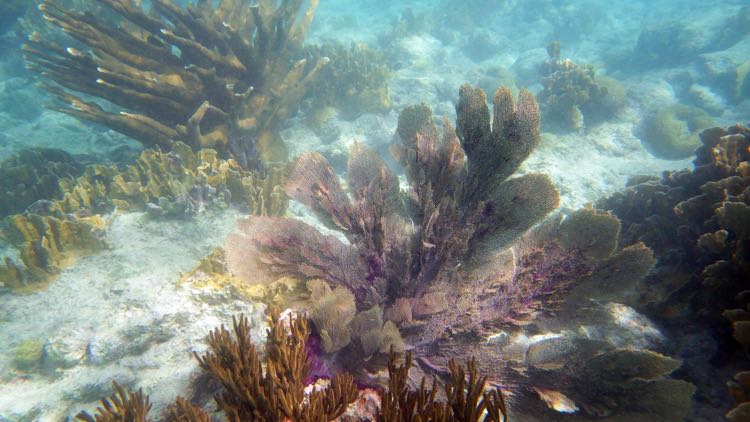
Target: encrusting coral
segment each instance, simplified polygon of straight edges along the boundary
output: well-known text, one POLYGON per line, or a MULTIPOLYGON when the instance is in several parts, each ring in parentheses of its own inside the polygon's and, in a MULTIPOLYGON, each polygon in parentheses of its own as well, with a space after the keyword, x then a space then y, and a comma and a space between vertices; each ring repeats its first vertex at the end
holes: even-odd
POLYGON ((51 279, 78 255, 93 253, 106 247, 103 230, 107 227, 102 214, 114 211, 147 211, 152 215, 160 217, 188 217, 207 207, 235 205, 254 215, 282 215, 286 212, 287 199, 280 186, 283 175, 283 167, 270 167, 263 173, 243 169, 236 161, 219 159, 216 150, 205 149, 195 152, 185 144, 176 141, 172 152, 144 150, 135 163, 122 170, 113 165, 88 165, 78 179, 67 177, 56 180, 61 194, 58 200, 40 200, 31 205, 24 213, 7 216, 0 226, 0 238, 19 251, 18 261, 7 255, 0 267, 0 283, 5 287, 15 289, 42 285, 51 279))
POLYGON ((39 6, 47 21, 60 28, 87 49, 64 47, 37 34, 31 35, 24 49, 30 67, 61 86, 43 85, 66 105, 51 108, 79 118, 96 122, 132 137, 145 145, 171 149, 175 141, 181 141, 196 149, 207 147, 217 149, 224 156, 232 155, 244 168, 252 168, 258 152, 265 161, 284 160, 286 152, 278 132, 285 119, 293 112, 312 81, 328 60, 323 57, 310 67, 305 60, 296 60, 319 1, 312 0, 304 13, 300 13, 302 1, 259 0, 255 5, 237 0, 222 0, 215 4, 205 1, 183 8, 168 0, 154 0, 150 11, 145 11, 139 2, 128 0, 105 0, 99 2, 123 17, 125 21, 114 27, 94 14, 67 9, 57 0, 46 0, 39 6), (122 112, 114 112, 99 104, 82 99, 63 88, 105 100, 122 108, 122 112))
MULTIPOLYGON (((699 391, 710 391, 716 376, 706 380, 700 375, 707 370, 718 372, 717 365, 746 368, 746 355, 738 351, 737 342, 746 352, 750 342, 748 331, 750 292, 746 282, 750 277, 750 131, 744 126, 737 125, 727 129, 714 128, 703 131, 700 136, 703 145, 696 151, 695 169, 664 173, 663 178, 634 179, 628 189, 600 202, 600 206, 614 211, 624 222, 624 240, 626 244, 643 241, 653 249, 659 261, 653 279, 643 291, 641 302, 651 303, 652 311, 666 320, 675 322, 675 329, 705 332, 717 346, 712 355, 702 356, 693 369, 698 375, 691 375, 700 386, 699 391)), ((741 371, 730 384, 732 395, 740 406, 727 415, 730 420, 741 420, 747 409, 747 375, 741 371)), ((728 407, 730 403, 713 401, 709 396, 700 398, 715 407, 728 407)))
MULTIPOLYGON (((324 422, 336 420, 352 407, 360 392, 349 374, 337 374, 321 388, 311 376, 311 362, 308 320, 304 315, 281 317, 277 310, 272 308, 263 361, 251 340, 249 322, 244 316, 234 318, 231 332, 222 325, 208 335, 209 351, 202 356, 195 354, 201 368, 222 385, 214 397, 219 409, 229 421, 274 421, 324 422)), ((466 368, 451 360, 449 380, 443 385, 437 380, 432 380, 429 387, 425 377, 415 389, 411 384, 412 356, 407 353, 400 365, 397 353, 390 353, 388 364, 388 385, 382 392, 381 404, 374 415, 376 420, 387 422, 429 421, 476 422, 482 421, 503 422, 507 421, 507 411, 501 389, 487 387, 487 378, 480 375, 476 363, 470 360, 466 368), (443 399, 438 394, 439 390, 444 393, 443 399)), ((115 382, 113 395, 103 400, 94 417, 86 412, 78 413, 77 419, 86 422, 127 421, 146 422, 151 405, 148 397, 140 390, 134 393, 123 388, 115 382)), ((167 409, 163 420, 173 422, 208 422, 212 418, 207 412, 179 396, 167 409)))
POLYGON ((350 150, 346 192, 328 162, 316 152, 303 155, 293 165, 284 188, 289 196, 310 208, 326 226, 340 235, 326 234, 296 218, 254 217, 243 219, 225 244, 229 272, 249 282, 269 282, 284 276, 308 280, 309 302, 301 305, 311 317, 323 374, 349 369, 361 382, 372 383, 387 362, 387 350, 413 350, 420 371, 447 375, 451 359, 467 360, 470 355, 487 371, 489 385, 504 385, 512 391, 513 411, 525 417, 556 418, 556 412, 581 412, 583 417, 603 414, 655 420, 687 413, 693 389, 689 383, 666 378, 680 362, 609 337, 578 334, 572 329, 588 320, 607 321, 630 308, 608 302, 632 296, 632 286, 647 274, 654 263, 650 250, 642 244, 618 247, 619 223, 613 215, 591 209, 545 219, 558 205, 558 195, 547 176, 536 173, 510 178, 539 141, 539 113, 533 95, 522 90, 516 102, 507 88, 496 91, 492 116, 483 91, 464 84, 459 93, 456 130, 446 120, 442 140, 427 105, 408 107, 399 117, 394 157, 403 166, 410 188, 401 192, 398 179, 376 153, 356 144, 350 150), (663 369, 631 377, 622 385, 607 380, 628 373, 628 366, 637 361, 663 369), (605 371, 591 366, 619 352, 620 359, 605 371), (661 402, 644 400, 636 406, 643 391, 664 392, 661 402), (602 396, 618 396, 618 402, 601 401, 602 396), (533 336, 544 328, 551 331, 540 337, 533 336), (660 365, 665 360, 676 364, 660 365))
POLYGON ((544 77, 542 81, 543 89, 538 95, 544 118, 545 125, 557 125, 567 129, 579 129, 585 125, 590 125, 612 117, 616 111, 624 105, 625 99, 625 91, 615 79, 596 77, 594 67, 590 65, 577 65, 569 59, 561 60, 559 42, 553 42, 546 48, 550 59, 544 63, 543 70, 544 77))

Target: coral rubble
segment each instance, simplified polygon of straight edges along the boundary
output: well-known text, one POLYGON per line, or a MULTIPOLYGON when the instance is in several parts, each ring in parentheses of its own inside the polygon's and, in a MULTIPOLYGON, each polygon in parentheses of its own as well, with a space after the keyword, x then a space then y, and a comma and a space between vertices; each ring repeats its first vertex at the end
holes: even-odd
POLYGON ((546 48, 550 59, 543 65, 543 89, 538 95, 544 118, 545 124, 557 125, 567 129, 578 129, 586 125, 590 125, 612 117, 617 110, 623 106, 625 99, 624 89, 614 79, 596 77, 593 65, 578 65, 568 59, 562 60, 560 53, 560 46, 559 42, 553 42, 546 48))
POLYGON ((295 61, 318 3, 312 0, 304 13, 300 13, 302 2, 262 0, 253 5, 235 0, 222 0, 215 5, 202 1, 185 9, 168 0, 155 0, 149 12, 130 0, 107 0, 100 2, 126 20, 115 27, 90 13, 68 10, 57 0, 46 0, 39 6, 47 20, 86 48, 65 47, 44 38, 39 34, 33 34, 25 47, 26 58, 31 67, 60 86, 43 85, 65 104, 52 109, 104 125, 134 138, 145 145, 171 149, 175 141, 181 141, 196 149, 208 146, 233 157, 244 167, 251 167, 258 152, 265 161, 284 160, 286 152, 278 133, 284 121, 295 109, 311 82, 328 59, 322 58, 310 67, 305 60, 295 61), (65 89, 100 98, 122 108, 120 112, 81 98, 65 89))
POLYGON ((412 349, 420 371, 447 375, 452 358, 464 360, 473 355, 478 365, 486 369, 489 385, 503 385, 511 389, 516 414, 552 418, 556 411, 639 416, 649 421, 686 411, 692 392, 691 384, 667 378, 680 362, 609 336, 575 333, 571 329, 587 319, 614 321, 629 308, 607 302, 632 295, 633 285, 647 274, 654 263, 650 250, 641 243, 621 248, 618 243, 620 224, 613 215, 588 208, 567 216, 546 217, 558 206, 558 195, 547 175, 535 174, 511 177, 539 142, 539 113, 534 96, 523 90, 516 101, 506 87, 494 94, 494 112, 490 114, 484 92, 464 84, 459 93, 456 130, 446 120, 442 139, 426 105, 408 107, 399 116, 394 156, 403 167, 410 187, 402 192, 398 180, 378 154, 355 143, 349 155, 346 192, 328 162, 316 152, 303 155, 294 163, 284 187, 289 196, 310 208, 326 226, 341 235, 325 234, 300 220, 269 217, 252 217, 240 221, 238 230, 225 244, 228 270, 240 278, 256 282, 285 276, 308 279, 309 299, 307 307, 318 343, 316 349, 324 360, 323 371, 349 370, 363 382, 376 382, 376 374, 387 364, 386 351, 412 349), (609 382, 593 364, 615 355, 623 357, 609 370, 624 377, 634 359, 664 369, 633 379, 627 387, 609 382), (618 403, 601 403, 600 395, 617 395, 620 403, 636 403, 643 387, 670 395, 672 405, 661 408, 654 402, 626 409, 618 403), (566 406, 558 407, 550 397, 561 397, 566 406))
MULTIPOLYGON (((703 131, 700 136, 703 145, 696 151, 695 169, 664 173, 663 177, 631 181, 629 189, 600 202, 600 206, 614 211, 623 221, 624 244, 643 241, 653 248, 659 261, 655 275, 643 289, 642 302, 651 304, 652 310, 666 320, 676 323, 675 330, 708 330, 710 338, 719 345, 712 356, 704 356, 691 370, 696 372, 717 371, 716 365, 747 367, 740 359, 736 340, 746 349, 748 344, 745 329, 747 318, 748 293, 746 280, 750 279, 750 229, 750 130, 738 125, 726 129, 714 128, 703 131)), ((741 404, 745 377, 740 373, 730 384, 735 399, 741 404)), ((713 380, 703 379, 689 372, 702 391, 709 391, 713 380)), ((725 407, 727 403, 709 402, 712 407, 725 407)), ((736 416, 743 413, 738 409, 729 414, 736 416)))
POLYGON ((135 163, 122 170, 115 166, 89 165, 77 179, 66 177, 57 181, 61 195, 57 200, 40 200, 31 205, 24 213, 8 216, 3 223, 0 235, 8 244, 19 250, 19 262, 11 257, 5 257, 5 262, 0 265, 0 284, 15 289, 48 281, 70 262, 77 254, 89 254, 105 247, 103 232, 105 223, 101 215, 113 211, 146 211, 155 216, 187 217, 206 207, 236 205, 255 215, 281 215, 285 213, 287 200, 280 186, 284 169, 270 166, 264 174, 243 169, 236 161, 219 159, 216 150, 205 149, 195 152, 185 144, 176 141, 173 152, 143 151, 135 163))

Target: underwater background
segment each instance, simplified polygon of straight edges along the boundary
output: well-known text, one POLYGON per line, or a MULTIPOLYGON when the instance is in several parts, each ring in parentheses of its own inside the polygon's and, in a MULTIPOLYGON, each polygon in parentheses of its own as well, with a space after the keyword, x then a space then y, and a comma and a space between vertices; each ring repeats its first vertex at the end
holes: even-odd
MULTIPOLYGON (((448 420, 746 421, 750 416, 750 129, 750 9, 743 1, 444 0, 403 2, 360 0, 1 0, 0 21, 0 421, 92 420, 102 399, 114 393, 124 402, 151 401, 150 420, 204 420, 197 409, 216 420, 412 420, 413 414, 449 414, 448 420), (481 402, 481 411, 461 414, 434 406, 404 410, 408 394, 392 394, 397 376, 415 392, 423 375, 458 388, 436 392, 436 400, 456 405, 458 390, 481 402), (285 367, 284 355, 308 361, 285 376, 246 370, 255 360, 231 348, 231 338, 257 344, 270 366, 285 367), (459 385, 452 359, 486 377, 487 396, 459 385), (268 389, 252 390, 246 371, 266 378, 268 389), (313 383, 328 394, 309 397, 303 406, 303 388, 313 383), (298 338, 285 342, 278 311, 298 338), (243 395, 268 395, 259 407, 242 401, 243 395), (288 390, 294 413, 275 401, 288 390), (244 313, 246 325, 231 322, 244 313)), ((145 420, 142 414, 106 419, 106 408, 97 420, 145 420)))

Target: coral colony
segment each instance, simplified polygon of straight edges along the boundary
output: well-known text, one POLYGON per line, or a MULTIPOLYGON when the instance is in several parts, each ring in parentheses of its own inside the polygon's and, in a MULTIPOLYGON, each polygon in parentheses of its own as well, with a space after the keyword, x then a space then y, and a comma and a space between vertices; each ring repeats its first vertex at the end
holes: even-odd
POLYGON ((121 112, 112 112, 93 102, 87 101, 57 86, 46 85, 64 104, 53 109, 84 119, 99 123, 139 140, 146 146, 170 149, 175 141, 181 141, 195 148, 210 147, 236 159, 244 166, 254 162, 254 156, 259 153, 266 162, 286 159, 286 150, 278 134, 280 126, 295 108, 308 86, 329 59, 321 58, 311 67, 303 60, 293 60, 300 50, 318 2, 313 0, 299 18, 302 2, 263 0, 254 5, 238 0, 221 0, 214 8, 209 1, 185 9, 168 0, 154 0, 151 14, 129 0, 99 1, 126 20, 115 28, 91 13, 68 10, 56 0, 48 0, 39 5, 46 19, 89 49, 65 48, 36 34, 31 37, 24 49, 29 66, 64 88, 104 99, 122 108, 121 112))
POLYGON ((546 176, 535 174, 509 178, 539 141, 539 113, 533 96, 523 90, 515 101, 508 89, 499 89, 493 97, 494 111, 490 116, 484 92, 466 85, 460 89, 456 130, 446 121, 442 139, 427 106, 408 107, 400 116, 394 155, 405 171, 410 189, 401 192, 397 179, 375 152, 354 144, 349 156, 347 194, 323 156, 309 152, 295 161, 285 184, 286 194, 310 208, 328 228, 340 232, 343 238, 325 234, 297 219, 272 217, 248 217, 226 244, 228 271, 248 281, 271 281, 283 275, 307 279, 310 293, 307 307, 318 346, 315 351, 329 375, 347 369, 362 383, 369 384, 387 363, 388 351, 411 349, 418 364, 414 371, 439 376, 449 373, 449 360, 474 357, 492 385, 509 387, 516 415, 554 417, 555 411, 636 415, 646 421, 683 415, 694 389, 689 383, 668 378, 680 362, 651 351, 619 346, 604 339, 557 335, 521 345, 527 327, 554 313, 557 324, 580 317, 577 307, 585 303, 586 313, 606 312, 596 306, 627 291, 648 273, 654 263, 650 250, 640 243, 624 248, 618 248, 619 221, 609 213, 585 209, 566 217, 545 217, 557 207, 557 193, 546 176), (618 405, 612 406, 601 398, 614 396, 618 405), (639 370, 623 371, 636 364, 639 370))
MULTIPOLYGON (((145 147, 130 165, 81 164, 69 153, 33 148, 0 163, 0 239, 18 252, 0 262, 0 287, 16 295, 41 290, 76 259, 106 249, 110 214, 141 211, 146 219, 189 219, 197 213, 234 207, 245 213, 233 234, 181 280, 231 288, 235 294, 266 303, 268 323, 264 348, 255 347, 250 331, 256 322, 241 314, 207 335, 207 352, 193 354, 203 374, 192 380, 195 397, 177 397, 162 415, 152 415, 150 395, 113 382, 114 391, 94 413, 79 412, 80 421, 209 421, 220 414, 230 421, 422 421, 595 420, 672 421, 687 417, 694 395, 707 402, 700 365, 683 357, 679 344, 664 346, 665 335, 643 315, 656 316, 667 324, 712 329, 733 369, 746 363, 750 339, 750 291, 743 281, 750 279, 750 130, 742 125, 716 129, 703 111, 677 105, 644 118, 638 132, 647 148, 662 158, 685 158, 698 146, 694 169, 632 179, 626 190, 576 211, 560 210, 560 197, 549 175, 518 170, 540 143, 541 108, 547 124, 577 130, 612 117, 625 103, 624 89, 611 79, 595 77, 594 67, 562 60, 558 41, 548 45, 548 61, 541 63, 539 105, 532 92, 499 87, 489 101, 483 90, 464 83, 458 92, 455 126, 445 117, 439 129, 429 105, 412 105, 401 110, 390 151, 399 173, 376 151, 356 142, 350 148, 344 181, 322 153, 308 151, 290 161, 279 132, 299 109, 319 131, 332 107, 346 120, 392 107, 387 80, 391 72, 384 54, 359 44, 302 46, 319 0, 257 0, 203 0, 183 8, 170 0, 151 0, 149 11, 136 0, 96 0, 100 13, 72 9, 62 0, 43 0, 39 8, 49 27, 32 34, 23 49, 26 61, 57 101, 50 108, 125 134, 145 147), (294 200, 316 217, 303 220, 286 212, 294 200)), ((750 371, 740 371, 727 383, 735 405, 726 418, 743 422, 750 413, 750 371)), ((44 346, 34 339, 19 343, 13 361, 17 370, 30 371, 44 358, 44 346)), ((5 7, 17 16, 23 9, 16 0, 5 7)))

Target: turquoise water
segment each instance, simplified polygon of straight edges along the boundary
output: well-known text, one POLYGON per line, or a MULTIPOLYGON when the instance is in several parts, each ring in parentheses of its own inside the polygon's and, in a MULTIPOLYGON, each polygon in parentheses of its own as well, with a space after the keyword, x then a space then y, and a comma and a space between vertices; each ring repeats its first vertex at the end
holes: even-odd
POLYGON ((206 353, 208 332, 243 312, 252 320, 252 340, 263 343, 266 304, 310 314, 316 378, 351 371, 362 388, 382 384, 389 339, 416 356, 415 377, 447 374, 447 359, 480 355, 479 368, 507 399, 511 420, 723 420, 750 388, 732 378, 749 367, 742 333, 748 276, 749 131, 735 127, 732 138, 705 129, 746 124, 750 109, 750 7, 739 1, 636 1, 452 0, 405 2, 320 0, 320 5, 283 1, 290 13, 281 15, 274 0, 262 1, 258 10, 243 0, 209 2, 102 0, 4 0, 0 8, 0 203, 0 413, 0 421, 59 420, 94 411, 116 382, 149 395, 155 421, 178 394, 220 417, 212 396, 222 388, 203 377, 192 353, 206 353), (494 134, 467 125, 489 126, 494 91, 503 85, 517 101, 512 121, 494 134), (356 317, 377 308, 379 346, 365 345, 356 317), (411 139, 403 130, 415 116, 400 112, 418 103, 431 107, 432 117, 411 139), (450 143, 457 125, 460 152, 441 162, 440 134, 450 143), (333 191, 340 177, 342 194, 327 208, 316 201, 333 191), (483 108, 463 83, 485 90, 489 108, 483 108), (326 341, 328 317, 347 333, 326 341), (523 93, 534 94, 542 120, 537 129, 532 108, 523 93), (506 146, 471 149, 490 138, 506 146), (308 283, 315 278, 330 286, 325 294, 308 283), (336 286, 351 292, 331 299, 336 286), (394 197, 380 198, 371 191, 381 189, 394 197), (262 15, 262 28, 247 23, 262 15))

